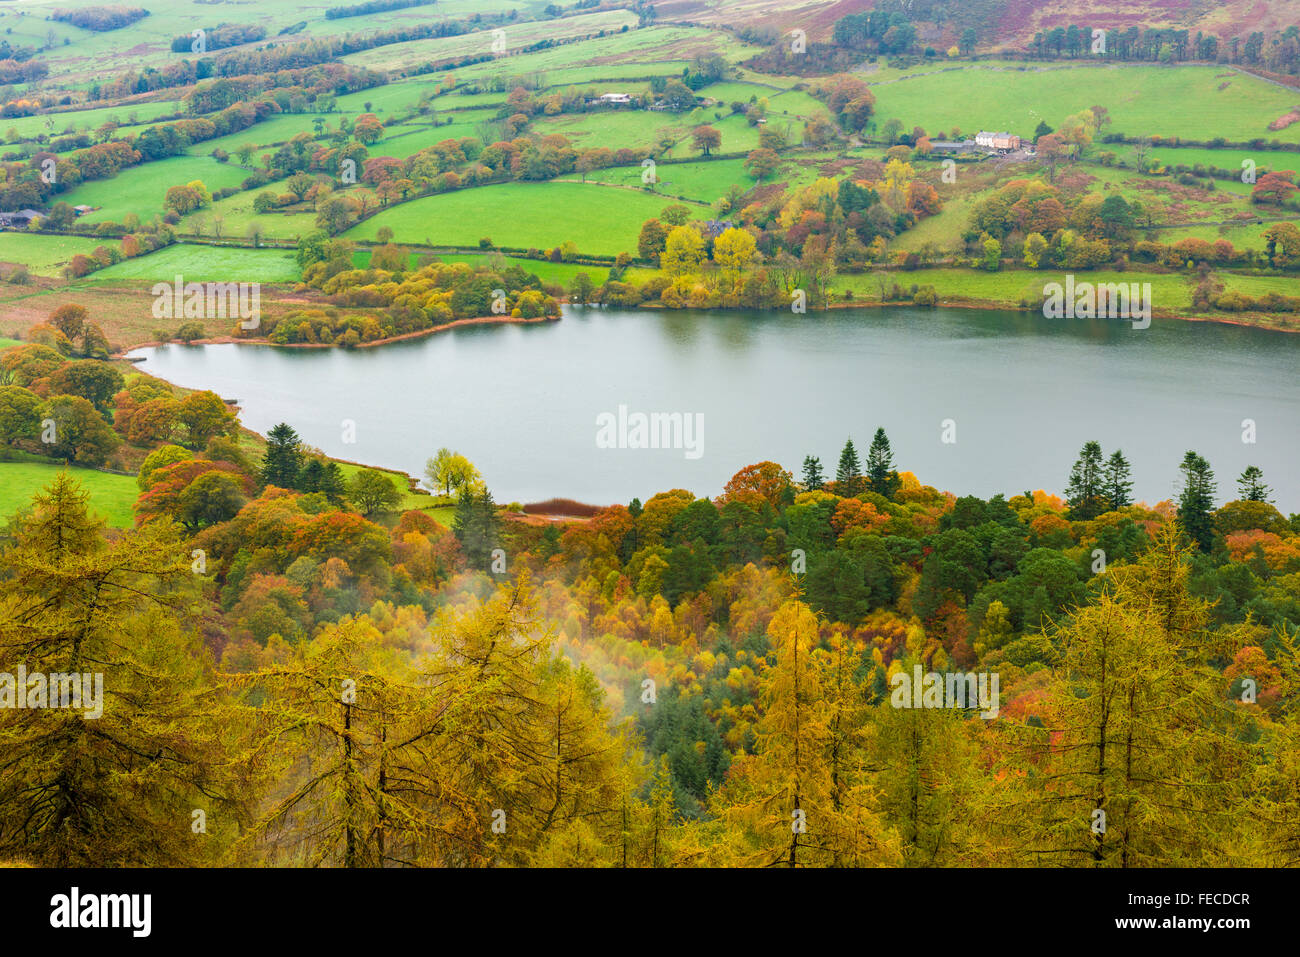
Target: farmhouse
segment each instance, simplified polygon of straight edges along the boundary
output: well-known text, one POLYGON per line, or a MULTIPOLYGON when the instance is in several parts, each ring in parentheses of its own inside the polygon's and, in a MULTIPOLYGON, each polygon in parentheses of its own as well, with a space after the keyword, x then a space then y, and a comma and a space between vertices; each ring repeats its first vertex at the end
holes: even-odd
POLYGON ((631 99, 630 94, 613 92, 608 92, 603 94, 598 98, 598 102, 604 105, 627 105, 631 103, 631 99))
POLYGON ((1021 137, 1005 132, 994 132, 982 131, 976 134, 975 141, 977 146, 999 151, 1009 151, 1021 149, 1021 137))
POLYGON ((706 239, 716 239, 726 230, 734 227, 733 221, 709 220, 703 224, 702 231, 706 239))

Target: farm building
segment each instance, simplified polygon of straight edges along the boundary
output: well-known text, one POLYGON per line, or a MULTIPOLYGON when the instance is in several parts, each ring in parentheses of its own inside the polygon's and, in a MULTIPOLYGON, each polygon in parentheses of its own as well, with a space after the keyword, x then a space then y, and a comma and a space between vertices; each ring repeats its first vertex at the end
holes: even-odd
POLYGON ((971 153, 976 150, 976 143, 970 140, 958 141, 941 141, 932 141, 931 146, 934 153, 956 154, 958 155, 971 153))
POLYGON ((1004 151, 1017 150, 1021 148, 1021 137, 1007 132, 994 132, 982 131, 976 134, 975 141, 976 145, 995 150, 1004 151))
POLYGON ((38 210, 24 209, 11 212, 0 212, 0 228, 9 228, 20 229, 25 228, 35 219, 43 215, 38 210))

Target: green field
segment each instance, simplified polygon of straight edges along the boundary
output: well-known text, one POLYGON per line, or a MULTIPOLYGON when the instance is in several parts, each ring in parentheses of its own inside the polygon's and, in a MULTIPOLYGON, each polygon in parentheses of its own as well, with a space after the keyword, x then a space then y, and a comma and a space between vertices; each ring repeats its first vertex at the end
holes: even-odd
POLYGON ((519 49, 545 39, 561 39, 619 31, 623 26, 634 27, 638 18, 628 10, 610 10, 553 20, 510 24, 503 28, 505 51, 494 50, 494 30, 484 30, 459 36, 416 40, 376 48, 347 56, 343 61, 379 70, 406 70, 427 63, 469 56, 479 56, 496 52, 507 58, 512 49, 519 49))
MULTIPOLYGON (((905 290, 913 285, 934 287, 941 304, 947 299, 1004 303, 1013 306, 1024 300, 1032 303, 1040 296, 1046 283, 1062 282, 1062 271, 1009 270, 990 272, 963 269, 937 268, 907 272, 893 271, 885 273, 836 276, 831 285, 840 294, 852 289, 856 300, 880 300, 879 277, 884 276, 887 285, 897 284, 905 290)), ((1184 310, 1190 307, 1192 288, 1187 277, 1174 274, 1147 274, 1132 272, 1095 271, 1078 274, 1075 281, 1097 283, 1152 283, 1152 302, 1157 310, 1184 310)))
POLYGON ((79 218, 83 222, 121 222, 126 214, 134 213, 146 222, 165 211, 163 204, 168 187, 200 180, 212 194, 220 189, 237 186, 249 175, 249 171, 232 162, 224 165, 207 156, 176 156, 127 169, 110 179, 92 181, 81 184, 59 198, 71 204, 102 207, 79 218))
POLYGON ((697 27, 659 25, 562 45, 554 48, 476 64, 454 71, 458 81, 477 80, 503 74, 518 76, 543 72, 548 84, 590 82, 594 80, 679 73, 695 56, 716 52, 732 62, 760 52, 761 48, 743 43, 720 31, 697 27))
MULTIPOLYGON (((1277 170, 1300 170, 1300 153, 1285 151, 1260 151, 1187 147, 1152 146, 1147 152, 1147 161, 1157 161, 1171 169, 1176 165, 1185 165, 1189 167, 1199 164, 1237 171, 1243 170, 1243 161, 1250 160, 1256 164, 1258 170, 1268 169, 1277 170)), ((1131 165, 1136 163, 1136 147, 1122 144, 1097 144, 1089 153, 1094 156, 1104 151, 1110 151, 1131 165)))
POLYGON ((657 216, 665 204, 664 199, 632 190, 599 185, 562 182, 540 183, 517 182, 463 190, 417 199, 381 212, 346 233, 351 239, 374 240, 379 227, 392 227, 396 241, 432 245, 475 246, 482 237, 490 237, 498 247, 550 249, 572 239, 583 253, 612 256, 625 251, 635 254, 640 227, 645 220, 657 216))
POLYGON ((990 68, 981 64, 889 82, 875 82, 871 88, 877 99, 876 123, 880 126, 895 117, 909 129, 918 124, 933 133, 957 128, 969 136, 982 129, 1006 130, 1029 137, 1041 119, 1056 128, 1068 116, 1098 104, 1108 108, 1112 122, 1105 130, 1134 136, 1155 135, 1206 139, 1217 135, 1237 142, 1259 137, 1300 142, 1300 123, 1278 132, 1268 132, 1267 123, 1289 111, 1296 103, 1298 93, 1236 72, 1224 90, 1218 90, 1225 68, 1182 65, 1175 69, 1152 66, 1053 67, 1022 70, 990 68))
POLYGON ((31 275, 53 277, 61 276, 62 268, 77 254, 89 255, 101 245, 116 245, 116 240, 103 240, 86 237, 33 234, 3 230, 0 234, 0 262, 26 266, 31 275))
MULTIPOLYGON (((726 194, 730 186, 738 185, 747 190, 754 186, 755 181, 744 168, 744 161, 739 158, 681 163, 661 163, 656 166, 657 183, 652 191, 664 194, 666 203, 672 197, 683 196, 710 204, 726 194)), ((608 183, 641 189, 643 170, 639 167, 616 167, 587 173, 587 181, 608 183)))
MULTIPOLYGON (((114 527, 129 527, 133 522, 133 506, 139 491, 134 476, 125 476, 88 469, 72 468, 70 474, 90 495, 91 509, 114 527)), ((0 518, 7 519, 20 509, 30 505, 32 496, 50 483, 64 467, 60 465, 31 462, 0 462, 0 518)))
MULTIPOLYGON (((127 69, 160 68, 180 55, 171 51, 170 42, 174 36, 187 35, 196 27, 210 27, 230 22, 257 24, 266 28, 265 42, 281 42, 380 30, 427 21, 430 16, 427 7, 371 13, 364 16, 326 20, 321 5, 289 0, 271 3, 224 5, 207 0, 169 0, 149 7, 151 15, 125 28, 99 34, 45 18, 52 8, 89 5, 61 0, 28 0, 0 11, 0 30, 10 42, 45 47, 47 31, 53 33, 55 44, 41 59, 48 62, 51 77, 69 85, 88 85, 108 73, 115 74, 127 69), (281 31, 300 25, 304 27, 293 35, 280 36, 281 31)), ((461 18, 517 11, 522 19, 539 16, 547 0, 438 0, 438 18, 461 18)))
POLYGON ((223 237, 242 237, 247 235, 249 228, 255 221, 265 237, 276 239, 295 239, 316 229, 316 215, 312 212, 270 212, 258 215, 253 208, 253 201, 261 190, 252 190, 238 193, 213 203, 211 207, 197 211, 183 218, 177 229, 183 233, 194 233, 201 230, 203 235, 216 238, 215 227, 220 220, 223 237))
POLYGON ((96 284, 131 279, 170 281, 179 274, 188 282, 233 282, 284 283, 297 281, 300 274, 293 250, 257 249, 189 244, 176 244, 154 252, 121 262, 93 274, 92 282, 96 284))
MULTIPOLYGON (((700 124, 710 124, 721 133, 721 152, 748 152, 758 147, 759 131, 739 115, 727 116, 723 110, 697 109, 685 114, 624 109, 538 118, 533 128, 542 133, 559 133, 569 138, 577 149, 604 147, 612 149, 626 148, 676 158, 688 158, 698 154, 691 142, 691 129, 700 124), (671 141, 672 147, 663 152, 663 141, 671 141), (720 119, 714 114, 723 113, 720 119)), ((792 120, 791 141, 798 143, 803 127, 798 120, 792 120)), ((772 122, 788 122, 784 117, 772 122)))
POLYGON ((125 127, 146 123, 158 117, 183 112, 183 108, 175 99, 163 99, 157 101, 128 104, 120 106, 75 110, 34 116, 0 119, 0 131, 8 142, 18 138, 31 139, 44 135, 53 138, 72 133, 92 133, 105 122, 113 122, 125 127))
POLYGON ((426 121, 401 124, 386 127, 386 136, 369 148, 371 156, 387 156, 403 159, 425 148, 445 140, 466 137, 480 138, 480 125, 494 120, 497 110, 486 109, 443 114, 439 119, 453 121, 444 125, 432 126, 426 121))
MULTIPOLYGON (((555 263, 518 257, 507 257, 479 254, 441 254, 438 258, 445 262, 464 262, 474 265, 488 265, 500 260, 509 265, 516 265, 535 275, 545 283, 557 284, 567 289, 579 273, 585 272, 598 287, 607 279, 608 268, 601 266, 572 263, 555 263)), ((625 270, 623 281, 638 284, 653 275, 653 271, 635 267, 625 270)))
POLYGON ((1222 272, 1217 272, 1214 277, 1223 283, 1227 289, 1236 291, 1249 296, 1258 298, 1270 293, 1294 297, 1300 294, 1300 285, 1293 277, 1281 276, 1248 276, 1222 272))

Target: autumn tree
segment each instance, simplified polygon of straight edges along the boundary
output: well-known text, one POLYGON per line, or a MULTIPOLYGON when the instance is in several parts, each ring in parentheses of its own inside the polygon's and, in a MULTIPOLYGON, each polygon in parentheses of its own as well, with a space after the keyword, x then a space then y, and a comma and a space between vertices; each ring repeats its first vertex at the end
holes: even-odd
POLYGON ((121 441, 90 402, 83 397, 71 395, 56 395, 42 406, 42 441, 46 442, 51 454, 75 463, 93 466, 101 466, 120 445, 121 441))
POLYGON ((712 151, 719 148, 722 140, 721 133, 715 128, 709 125, 700 125, 692 129, 692 141, 695 148, 705 156, 710 156, 712 151))
POLYGON ((1178 545, 1173 528, 1165 527, 1136 564, 1112 568, 1107 586, 1093 603, 1081 608, 1059 633, 1050 698, 1039 711, 1040 729, 1026 725, 1022 732, 1033 764, 1027 772, 1027 801, 1011 811, 1020 820, 1021 850, 1027 862, 1109 867, 1200 866, 1231 862, 1233 851, 1228 841, 1240 800, 1242 749, 1238 729, 1216 688, 1218 677, 1208 664, 1223 644, 1207 632, 1208 605, 1189 591, 1188 551, 1178 545))
POLYGON ((421 803, 438 792, 437 771, 412 750, 412 739, 420 734, 429 705, 410 668, 386 654, 372 622, 352 619, 327 628, 284 664, 236 676, 234 680, 250 702, 259 701, 261 706, 249 712, 245 762, 256 770, 264 799, 254 822, 233 848, 237 862, 264 860, 308 866, 379 867, 414 863, 435 822, 424 814, 421 803))
POLYGON ((83 325, 88 319, 88 312, 84 307, 73 303, 67 303, 60 306, 50 315, 49 323, 57 328, 71 341, 76 339, 81 333, 83 325))
POLYGON ((353 127, 353 134, 358 142, 367 145, 373 144, 384 136, 384 128, 382 122, 372 113, 367 112, 358 117, 353 127))
POLYGON ((780 164, 780 156, 774 151, 770 149, 760 149, 749 152, 744 164, 746 169, 755 180, 761 182, 775 173, 780 164))
POLYGON ((863 727, 862 696, 852 677, 856 665, 847 647, 837 646, 826 661, 817 657, 818 625, 812 610, 794 598, 780 606, 767 629, 776 657, 762 696, 763 714, 755 729, 755 753, 738 758, 714 804, 725 831, 720 852, 741 865, 762 867, 877 866, 898 861, 892 834, 874 809, 874 792, 864 764, 860 737, 863 727))
POLYGON ((704 241, 698 230, 690 226, 683 225, 675 227, 668 233, 664 251, 660 258, 662 267, 669 276, 676 277, 692 274, 698 270, 705 254, 704 241))
POLYGON ((440 448, 432 459, 426 460, 425 473, 426 484, 433 489, 442 488, 445 496, 450 496, 456 492, 481 482, 481 475, 478 469, 463 455, 446 448, 440 448))
MULTIPOLYGON (((23 663, 29 675, 42 675, 58 706, 15 708, 11 698, 0 712, 0 857, 45 866, 171 866, 210 863, 243 819, 243 788, 228 759, 223 702, 196 627, 198 608, 189 554, 168 523, 154 523, 106 542, 101 521, 89 517, 87 493, 62 473, 34 498, 33 511, 20 522, 14 540, 0 555, 0 658, 23 663), (85 676, 80 689, 53 685, 57 675, 85 676), (206 833, 192 828, 202 811, 206 833)), ((7 692, 31 694, 29 686, 7 692)))
POLYGON ((187 446, 196 449, 203 449, 212 438, 230 434, 237 429, 237 420, 233 412, 219 396, 207 390, 188 393, 176 406, 176 421, 184 430, 187 446))

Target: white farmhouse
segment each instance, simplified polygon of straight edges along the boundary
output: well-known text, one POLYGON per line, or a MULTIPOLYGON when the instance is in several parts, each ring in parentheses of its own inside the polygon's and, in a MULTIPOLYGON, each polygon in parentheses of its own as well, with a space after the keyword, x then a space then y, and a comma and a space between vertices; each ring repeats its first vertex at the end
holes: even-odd
POLYGON ((1004 151, 1017 150, 1021 148, 1021 137, 1007 132, 997 132, 981 131, 974 136, 976 145, 990 149, 1004 151))

